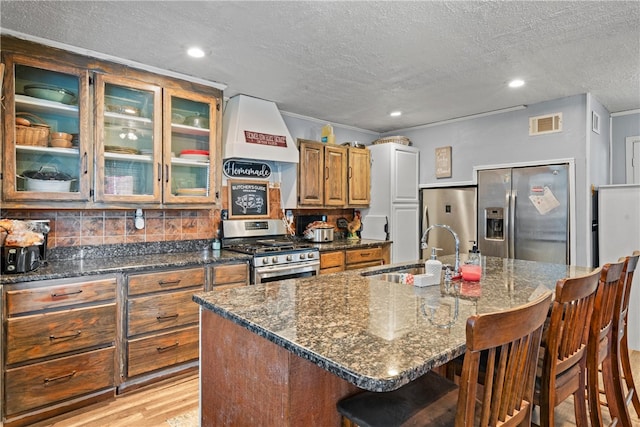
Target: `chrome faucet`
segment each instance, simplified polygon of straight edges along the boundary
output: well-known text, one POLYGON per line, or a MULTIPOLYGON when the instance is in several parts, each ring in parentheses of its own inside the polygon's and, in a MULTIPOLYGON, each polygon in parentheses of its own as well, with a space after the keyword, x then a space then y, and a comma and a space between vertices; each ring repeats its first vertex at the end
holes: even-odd
POLYGON ((459 238, 456 232, 452 228, 447 225, 441 224, 434 224, 426 229, 422 236, 421 241, 421 249, 428 249, 427 239, 429 231, 434 228, 442 228, 448 230, 452 235, 455 240, 455 262, 453 275, 455 276, 459 273, 460 262, 459 247, 460 243, 459 238))

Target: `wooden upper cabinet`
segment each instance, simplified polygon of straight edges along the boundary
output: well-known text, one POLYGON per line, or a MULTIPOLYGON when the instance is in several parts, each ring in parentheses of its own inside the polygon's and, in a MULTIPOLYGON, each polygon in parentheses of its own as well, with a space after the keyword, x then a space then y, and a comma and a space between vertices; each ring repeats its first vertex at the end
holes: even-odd
POLYGON ((89 75, 87 70, 69 65, 47 62, 39 57, 2 52, 2 61, 5 65, 3 92, 4 153, 3 158, 3 200, 8 201, 45 200, 49 201, 87 201, 90 197, 91 171, 91 149, 89 93, 89 75), (68 143, 63 142, 61 148, 51 138, 54 132, 65 132, 68 136, 68 143), (17 123, 16 118, 26 119, 30 124, 17 123))
POLYGON ((359 205, 368 206, 370 202, 370 151, 366 148, 357 148, 353 147, 348 149, 348 205, 353 206, 359 205))
POLYGON ((163 109, 164 119, 164 134, 163 194, 165 203, 214 203, 216 199, 215 177, 217 172, 216 164, 222 159, 217 151, 216 136, 218 132, 218 102, 217 98, 183 90, 166 88, 164 92, 164 105, 163 109))
POLYGON ((109 76, 98 74, 95 80, 95 109, 96 125, 95 129, 96 173, 96 200, 103 202, 125 201, 152 202, 160 202, 161 198, 162 126, 161 87, 115 76, 109 76))
POLYGON ((299 205, 304 206, 321 206, 344 207, 347 203, 347 148, 339 146, 305 141, 301 141, 299 145, 300 156, 299 171, 299 205))
POLYGON ((2 35, 2 61, 5 65, 3 80, 3 126, 2 195, 3 207, 50 207, 59 204, 80 209, 118 207, 128 203, 143 207, 154 207, 203 204, 216 205, 219 201, 221 145, 221 114, 222 92, 212 87, 164 76, 2 35), (54 131, 69 134, 70 142, 52 140, 54 131), (24 126, 17 118, 27 119, 32 125, 24 126), (39 180, 30 179, 31 175, 44 178, 39 180))
POLYGON ((324 151, 325 165, 324 194, 324 205, 340 207, 345 206, 347 202, 347 150, 345 147, 333 146, 326 146, 324 151))
POLYGON ((311 205, 320 206, 324 204, 324 145, 307 142, 300 142, 299 147, 300 156, 299 169, 299 205, 311 205))

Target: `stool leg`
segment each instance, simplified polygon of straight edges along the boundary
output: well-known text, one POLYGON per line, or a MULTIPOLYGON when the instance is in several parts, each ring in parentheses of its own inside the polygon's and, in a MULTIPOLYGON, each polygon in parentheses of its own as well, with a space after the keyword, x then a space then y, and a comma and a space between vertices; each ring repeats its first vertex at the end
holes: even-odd
POLYGON ((628 392, 632 394, 631 400, 637 416, 640 418, 640 398, 636 389, 629 358, 629 351, 626 332, 627 326, 625 321, 624 333, 620 342, 620 358, 624 380, 626 383, 628 392))
POLYGON ((585 397, 586 381, 586 359, 582 364, 579 375, 579 387, 577 391, 573 394, 574 398, 574 408, 576 423, 577 426, 588 426, 588 416, 587 405, 585 397))
POLYGON ((618 340, 614 328, 610 343, 610 350, 608 354, 602 362, 602 375, 605 394, 609 410, 612 420, 618 419, 621 426, 631 426, 631 422, 624 401, 624 394, 622 388, 621 378, 619 374, 618 345, 618 340))

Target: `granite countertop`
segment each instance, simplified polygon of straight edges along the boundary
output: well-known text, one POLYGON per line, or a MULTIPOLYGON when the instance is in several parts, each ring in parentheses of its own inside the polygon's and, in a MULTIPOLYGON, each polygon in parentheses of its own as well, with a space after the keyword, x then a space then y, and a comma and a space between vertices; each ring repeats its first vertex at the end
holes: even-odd
POLYGON ((313 243, 313 246, 319 249, 320 252, 323 252, 337 250, 353 249, 362 248, 375 247, 392 243, 392 241, 375 240, 365 239, 336 239, 332 242, 313 243))
MULTIPOLYGON (((292 279, 246 287, 199 293, 193 299, 203 307, 278 345, 363 389, 389 392, 464 353, 465 347, 465 321, 469 316, 518 306, 554 288, 557 279, 590 273, 591 268, 489 257, 483 257, 483 277, 480 282, 453 281, 452 286, 417 287, 384 281, 375 275, 363 276, 374 272, 387 272, 403 267, 422 266, 422 262, 390 265, 300 279, 292 279)), ((442 262, 453 264, 453 256, 442 256, 442 262)))
MULTIPOLYGON (((252 256, 227 250, 213 251, 210 247, 210 240, 195 240, 191 241, 162 242, 135 244, 107 245, 88 247, 61 248, 49 252, 47 265, 41 265, 34 271, 17 274, 1 274, 0 284, 8 284, 44 280, 118 273, 127 273, 160 268, 174 268, 251 260, 252 256)), ((351 240, 343 239, 328 243, 313 244, 322 251, 372 247, 392 242, 372 240, 351 240)))
POLYGON ((68 278, 118 273, 128 273, 161 268, 175 268, 242 261, 249 261, 252 256, 226 250, 214 251, 210 248, 210 242, 204 242, 178 243, 171 245, 164 245, 160 247, 147 245, 116 245, 100 247, 81 248, 64 251, 54 255, 47 264, 39 266, 36 270, 27 273, 15 274, 3 274, 0 278, 0 284, 7 284, 52 279, 68 278))

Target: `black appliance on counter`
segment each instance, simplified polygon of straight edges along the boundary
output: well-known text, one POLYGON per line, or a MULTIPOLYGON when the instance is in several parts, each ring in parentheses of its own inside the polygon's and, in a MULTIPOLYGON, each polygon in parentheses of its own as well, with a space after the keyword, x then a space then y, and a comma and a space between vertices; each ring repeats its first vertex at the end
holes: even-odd
POLYGON ((319 274, 320 261, 318 248, 307 242, 286 233, 286 226, 282 220, 267 219, 263 220, 227 220, 222 222, 223 236, 223 249, 252 255, 250 280, 251 284, 256 284, 291 278, 311 277, 319 274))
POLYGON ((16 274, 29 272, 35 270, 41 265, 47 265, 47 254, 48 234, 50 230, 49 220, 32 220, 26 221, 32 231, 43 234, 43 240, 42 244, 23 247, 19 246, 1 246, 0 270, 6 274, 16 274))
POLYGON ((327 215, 297 215, 296 218, 296 236, 304 236, 304 233, 308 225, 314 222, 319 221, 327 221, 327 215))

